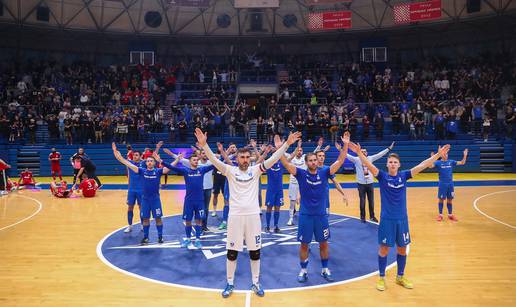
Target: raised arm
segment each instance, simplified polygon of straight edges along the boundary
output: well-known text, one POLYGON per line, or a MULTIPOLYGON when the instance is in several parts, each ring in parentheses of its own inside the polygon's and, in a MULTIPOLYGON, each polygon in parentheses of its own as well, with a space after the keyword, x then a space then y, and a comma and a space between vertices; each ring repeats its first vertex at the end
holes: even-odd
POLYGON ((466 148, 463 152, 463 158, 462 160, 457 162, 457 165, 464 165, 466 162, 468 153, 468 149, 466 148))
POLYGON ((381 158, 385 155, 390 151, 392 150, 395 144, 395 142, 393 141, 390 146, 383 150, 371 156, 369 156, 369 159, 373 162, 381 158))
POLYGON ((138 167, 127 160, 125 159, 117 149, 116 145, 113 141, 112 145, 113 153, 116 159, 121 163, 125 165, 132 171, 136 173, 138 173, 138 167))
POLYGON ((195 128, 195 135, 199 144, 201 147, 205 152, 207 156, 207 157, 220 172, 225 175, 227 172, 227 165, 218 159, 207 144, 207 133, 203 133, 199 128, 195 128))
MULTIPOLYGON (((179 161, 181 164, 187 167, 189 167, 191 166, 189 160, 184 158, 185 157, 181 154, 179 155, 182 155, 181 159, 179 161)), ((175 159, 179 156, 168 149, 166 148, 164 148, 163 151, 168 155, 175 159)))
POLYGON ((231 160, 230 156, 228 154, 224 149, 222 144, 218 142, 217 145, 217 149, 219 150, 220 154, 220 155, 227 164, 231 165, 234 163, 231 160))
POLYGON ((347 155, 348 148, 350 141, 350 136, 349 132, 346 131, 341 139, 344 143, 344 147, 340 151, 338 158, 330 167, 330 174, 335 174, 340 168, 343 164, 346 159, 347 155))
POLYGON ((375 167, 374 164, 369 161, 366 156, 362 153, 361 149, 360 144, 356 144, 351 142, 349 144, 349 149, 350 149, 355 153, 356 153, 358 158, 359 158, 363 165, 365 165, 372 174, 372 175, 376 177, 377 176, 379 172, 378 168, 375 167))
POLYGON ((448 153, 450 149, 450 145, 448 144, 441 147, 439 148, 438 153, 435 154, 429 158, 423 161, 418 165, 412 168, 411 171, 411 176, 413 177, 424 170, 425 169, 432 166, 434 162, 438 160, 439 158, 448 153))
POLYGON ((154 151, 153 156, 157 163, 161 164, 163 167, 164 168, 163 171, 164 174, 168 174, 170 170, 172 170, 181 174, 183 174, 182 170, 184 170, 181 168, 176 166, 179 161, 181 154, 176 159, 172 164, 169 163, 162 160, 159 155, 155 152, 154 151))
MULTIPOLYGON (((284 155, 287 149, 301 138, 301 132, 296 132, 289 134, 288 138, 276 151, 271 157, 263 162, 265 169, 269 169, 275 163, 280 160, 280 158, 284 157, 284 155)), ((278 146, 281 141, 279 135, 276 135, 274 139, 275 142, 278 146)))
MULTIPOLYGON (((295 176, 297 174, 297 170, 296 166, 289 162, 292 160, 290 160, 285 156, 287 155, 282 155, 280 158, 280 160, 282 164, 289 173, 295 176)), ((281 148, 284 145, 279 138, 276 139, 275 137, 275 145, 277 149, 281 148)), ((291 154, 291 157, 295 156, 293 155, 295 154, 291 154)))

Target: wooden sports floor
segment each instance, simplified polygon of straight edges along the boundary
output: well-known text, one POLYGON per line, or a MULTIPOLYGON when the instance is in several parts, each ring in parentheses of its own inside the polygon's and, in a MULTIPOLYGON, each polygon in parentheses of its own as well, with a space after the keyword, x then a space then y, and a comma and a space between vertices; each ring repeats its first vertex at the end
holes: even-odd
MULTIPOLYGON (((316 289, 291 292, 267 293, 262 299, 252 294, 236 293, 228 299, 222 299, 219 293, 179 288, 157 284, 126 275, 112 269, 99 260, 96 251, 97 244, 107 234, 125 225, 126 221, 125 190, 102 190, 95 199, 58 199, 51 197, 48 191, 19 191, 0 198, 0 306, 263 306, 516 306, 516 186, 456 187, 454 210, 459 222, 436 222, 436 187, 408 187, 408 203, 412 242, 405 275, 414 282, 414 289, 408 290, 394 284, 396 269, 387 270, 387 290, 381 293, 375 289, 376 276, 345 284, 316 289)), ((332 212, 358 217, 358 196, 355 189, 345 189, 351 201, 346 208, 335 190, 331 190, 332 212)), ((181 213, 184 191, 165 190, 162 194, 165 215, 181 213)), ((516 179, 516 175, 456 174, 455 180, 516 179)), ((124 177, 100 178, 106 182, 124 183, 124 177)), ((417 180, 435 180, 435 174, 422 174, 417 180)), ((339 182, 352 182, 353 177, 340 175, 339 182)), ((376 210, 379 211, 379 190, 375 189, 376 210)), ((179 179, 170 177, 170 182, 181 183, 179 179)), ((298 262, 284 265, 299 266, 298 262)))

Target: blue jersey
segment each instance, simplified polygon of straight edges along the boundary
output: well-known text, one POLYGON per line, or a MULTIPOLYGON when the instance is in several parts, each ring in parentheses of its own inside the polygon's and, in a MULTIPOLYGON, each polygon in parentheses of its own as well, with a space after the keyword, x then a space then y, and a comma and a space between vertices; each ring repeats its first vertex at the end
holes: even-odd
MULTIPOLYGON (((130 170, 128 172, 128 192, 141 192, 143 188, 143 177, 136 173, 130 170)), ((140 168, 144 168, 144 162, 142 161, 139 162, 129 161, 132 164, 140 168)))
POLYGON ((295 177, 298 181, 301 198, 300 214, 315 215, 326 215, 326 203, 329 198, 328 191, 328 179, 330 176, 330 168, 327 166, 323 166, 322 168, 318 168, 316 174, 312 174, 307 170, 296 168, 296 173, 295 177))
POLYGON ((144 168, 139 167, 138 170, 138 174, 142 177, 143 183, 143 198, 147 199, 158 198, 159 200, 160 193, 159 195, 160 179, 163 174, 163 168, 155 168, 151 170, 144 168))
POLYGON ((283 184, 282 180, 283 172, 283 168, 281 162, 278 162, 274 164, 267 170, 267 191, 272 192, 278 192, 283 190, 283 184))
POLYGON ((407 219, 406 189, 406 181, 412 178, 410 170, 400 171, 396 176, 392 176, 385 172, 380 170, 376 177, 378 180, 380 186, 381 202, 381 218, 390 219, 407 219))
POLYGON ((171 165, 170 169, 174 171, 183 176, 185 180, 186 188, 185 202, 192 201, 204 201, 204 189, 203 185, 204 181, 204 174, 208 173, 214 169, 214 165, 198 167, 197 169, 192 169, 188 167, 176 167, 171 165))
POLYGON ((454 183, 453 182, 453 168, 457 165, 457 161, 453 160, 449 160, 443 161, 444 160, 439 160, 434 163, 434 164, 437 168, 439 173, 439 183, 448 184, 454 183))

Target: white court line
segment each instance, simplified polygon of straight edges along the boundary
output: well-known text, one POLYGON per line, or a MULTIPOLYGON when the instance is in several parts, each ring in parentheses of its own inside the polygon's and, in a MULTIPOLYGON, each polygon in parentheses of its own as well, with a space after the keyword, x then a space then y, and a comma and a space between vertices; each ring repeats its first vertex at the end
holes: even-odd
POLYGON ((479 197, 475 199, 473 203, 473 207, 481 214, 490 219, 496 222, 511 228, 516 230, 516 226, 511 225, 497 219, 485 213, 478 208, 477 203, 480 199, 493 195, 511 192, 516 192, 516 190, 507 190, 503 191, 500 191, 486 194, 479 197))
POLYGON ((31 200, 35 202, 39 205, 39 207, 34 213, 27 217, 13 224, 0 228, 0 231, 4 230, 17 225, 21 223, 30 219, 36 215, 40 212, 43 206, 41 202, 38 200, 27 196, 14 194, 13 196, 25 198, 31 200))
POLYGON ((245 307, 250 307, 251 305, 251 291, 247 291, 245 301, 245 307))
MULTIPOLYGON (((128 226, 124 226, 113 231, 100 240, 96 248, 97 257, 107 266, 120 273, 139 279, 158 284, 186 289, 211 292, 220 292, 224 289, 206 288, 195 286, 190 286, 174 283, 166 282, 142 276, 125 270, 116 266, 104 257, 102 250, 102 245, 110 236, 119 231, 124 229, 128 226)), ((379 274, 379 270, 377 270, 367 274, 353 278, 340 281, 310 286, 290 288, 273 289, 269 290, 265 289, 265 293, 272 293, 294 291, 302 291, 310 289, 315 289, 327 287, 331 287, 365 279, 379 274)), ((336 215, 359 220, 360 218, 341 214, 333 214, 336 215)), ((386 267, 386 271, 396 266, 396 261, 395 261, 386 267)), ((250 290, 234 290, 234 293, 250 293, 250 290)), ((164 216, 162 218, 174 216, 182 216, 179 214, 174 215, 164 216)), ((410 244, 407 247, 407 256, 410 251, 410 244)), ((367 221, 369 223, 378 225, 378 223, 367 221)))

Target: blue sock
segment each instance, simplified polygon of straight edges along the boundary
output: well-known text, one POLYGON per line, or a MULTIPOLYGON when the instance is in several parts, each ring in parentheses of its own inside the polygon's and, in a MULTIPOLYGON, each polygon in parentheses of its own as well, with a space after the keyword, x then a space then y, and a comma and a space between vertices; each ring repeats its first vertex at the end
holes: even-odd
POLYGON ((442 214, 443 210, 443 201, 441 200, 439 200, 439 205, 438 203, 439 207, 439 214, 442 214))
POLYGON ((148 238, 149 237, 149 233, 150 225, 145 225, 143 226, 144 234, 144 238, 148 238))
POLYGON ((162 237, 163 231, 163 225, 156 225, 156 228, 158 233, 158 237, 162 237))
POLYGON ((448 201, 447 206, 448 214, 450 214, 451 216, 452 212, 452 203, 449 203, 448 201))
POLYGON ((266 214, 266 224, 268 228, 270 227, 271 215, 272 215, 271 212, 267 211, 266 214))
POLYGON ((397 254, 397 266, 398 276, 402 276, 404 275, 404 271, 406 263, 406 259, 407 257, 408 256, 404 255, 397 254))
POLYGON ((301 260, 300 265, 302 269, 306 269, 308 265, 308 257, 305 261, 302 261, 301 260))
POLYGON ((378 260, 379 270, 380 277, 384 277, 385 276, 385 272, 387 264, 387 256, 383 257, 382 256, 378 256, 378 260))
POLYGON ((202 226, 198 225, 196 225, 194 226, 196 234, 195 235, 197 239, 200 239, 200 237, 202 230, 202 226))
POLYGON ((227 222, 228 218, 229 210, 229 206, 227 206, 225 205, 223 209, 223 221, 226 222, 227 222))
POLYGON ((192 226, 191 225, 189 226, 185 226, 185 233, 187 241, 189 238, 190 240, 192 230, 192 226))
POLYGON ((128 211, 127 214, 128 225, 132 225, 133 221, 134 212, 132 211, 128 211))
POLYGON ((280 212, 278 211, 274 211, 274 224, 276 228, 278 225, 280 214, 280 212))
POLYGON ((322 259, 321 257, 321 262, 323 270, 324 269, 328 267, 328 261, 330 260, 326 259, 322 259))

